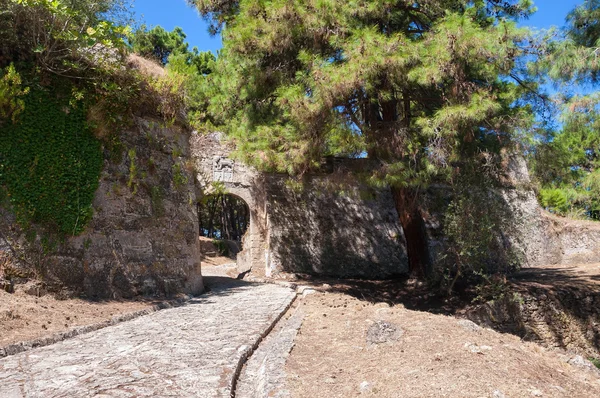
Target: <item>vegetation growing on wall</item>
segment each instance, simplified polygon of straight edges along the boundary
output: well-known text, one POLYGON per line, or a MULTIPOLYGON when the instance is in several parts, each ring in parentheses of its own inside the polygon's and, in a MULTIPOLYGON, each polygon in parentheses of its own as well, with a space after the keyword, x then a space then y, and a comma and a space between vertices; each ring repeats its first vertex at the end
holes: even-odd
POLYGON ((22 87, 22 81, 20 76, 12 64, 10 64, 4 71, 0 70, 0 120, 9 119, 13 122, 16 122, 17 116, 24 110, 25 104, 23 98, 30 90, 26 87, 22 87))
MULTIPOLYGON (((0 187, 15 211, 22 225, 38 224, 63 236, 80 234, 92 215, 92 200, 97 187, 103 159, 102 147, 108 151, 111 160, 121 162, 125 153, 129 164, 128 188, 135 194, 138 189, 140 172, 135 148, 124 148, 118 136, 129 124, 135 114, 156 115, 171 121, 185 122, 187 92, 191 76, 210 72, 206 64, 211 58, 195 49, 188 51, 184 33, 179 29, 169 33, 156 28, 149 32, 140 29, 133 36, 128 25, 131 21, 127 0, 0 0, 0 158, 0 187), (157 65, 158 73, 148 72, 138 65, 137 69, 125 68, 128 61, 128 35, 133 46, 141 52, 150 47, 164 56, 162 62, 176 56, 178 65, 191 68, 187 75, 173 70, 166 72, 157 65)), ((161 192, 153 192, 153 204, 157 213, 162 213, 161 192)), ((175 185, 186 182, 180 169, 174 169, 175 185)))
POLYGON ((23 98, 25 107, 16 123, 6 123, 0 130, 0 185, 6 188, 10 202, 22 224, 37 223, 45 225, 63 235, 75 235, 81 232, 92 216, 92 202, 98 182, 103 160, 99 142, 86 125, 86 110, 81 103, 70 103, 69 98, 57 99, 55 95, 42 89, 36 89, 23 98))

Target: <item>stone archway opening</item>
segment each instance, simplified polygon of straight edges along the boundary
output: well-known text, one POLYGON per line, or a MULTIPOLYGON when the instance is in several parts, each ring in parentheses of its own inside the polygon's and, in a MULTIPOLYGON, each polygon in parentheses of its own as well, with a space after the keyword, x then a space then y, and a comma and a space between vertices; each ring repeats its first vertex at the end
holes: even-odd
POLYGON ((228 193, 215 193, 204 196, 198 203, 199 234, 201 242, 201 247, 204 255, 227 257, 235 261, 238 253, 243 250, 243 239, 250 226, 250 209, 247 203, 241 197, 228 193))

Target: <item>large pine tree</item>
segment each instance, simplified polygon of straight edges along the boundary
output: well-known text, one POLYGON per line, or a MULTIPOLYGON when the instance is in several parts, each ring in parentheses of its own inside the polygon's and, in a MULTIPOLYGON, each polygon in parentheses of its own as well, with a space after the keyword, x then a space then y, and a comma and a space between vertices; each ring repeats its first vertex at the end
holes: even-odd
POLYGON ((478 0, 271 0, 193 0, 200 13, 211 21, 213 30, 222 32, 224 45, 205 91, 209 104, 206 116, 210 126, 225 132, 233 139, 243 159, 264 169, 300 173, 310 170, 324 155, 367 156, 380 161, 381 167, 375 171, 372 180, 391 187, 408 245, 411 271, 416 275, 423 274, 426 257, 423 222, 418 205, 418 192, 433 176, 450 177, 460 169, 461 162, 476 158, 494 142, 496 147, 509 146, 512 132, 528 120, 527 112, 517 106, 522 87, 512 83, 512 72, 521 53, 519 45, 528 33, 516 27, 516 20, 531 13, 532 1, 478 0))

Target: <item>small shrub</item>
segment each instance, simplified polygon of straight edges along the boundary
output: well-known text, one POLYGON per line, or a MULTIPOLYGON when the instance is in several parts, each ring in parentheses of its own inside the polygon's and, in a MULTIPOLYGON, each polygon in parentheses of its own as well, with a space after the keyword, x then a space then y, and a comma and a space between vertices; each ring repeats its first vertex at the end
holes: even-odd
POLYGON ((29 88, 20 86, 22 85, 21 77, 15 69, 13 64, 10 64, 4 72, 0 68, 0 119, 9 119, 13 122, 16 122, 18 115, 23 112, 25 106, 25 102, 22 97, 23 97, 29 92, 29 88))
POLYGON ((556 188, 552 188, 548 189, 542 189, 539 195, 542 206, 551 211, 563 215, 567 213, 569 209, 569 198, 567 192, 564 190, 556 188))
POLYGON ((137 193, 137 185, 136 180, 138 171, 136 161, 137 157, 135 149, 130 149, 128 152, 128 157, 130 161, 129 174, 129 178, 127 184, 128 188, 131 190, 134 195, 137 193))
POLYGON ((173 174, 173 180, 174 186, 178 189, 188 183, 188 179, 182 167, 179 163, 175 163, 172 168, 173 174))
POLYGON ((214 239, 212 242, 216 248, 219 254, 219 255, 227 257, 230 253, 229 252, 229 248, 226 241, 218 239, 214 239))

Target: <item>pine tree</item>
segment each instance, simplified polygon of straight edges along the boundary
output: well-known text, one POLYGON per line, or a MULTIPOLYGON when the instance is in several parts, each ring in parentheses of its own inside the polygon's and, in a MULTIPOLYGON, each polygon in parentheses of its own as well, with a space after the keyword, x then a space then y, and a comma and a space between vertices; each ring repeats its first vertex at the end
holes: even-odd
POLYGON ((597 90, 600 67, 598 56, 600 44, 600 0, 586 0, 570 12, 566 19, 566 25, 553 40, 546 39, 542 49, 541 57, 532 66, 532 71, 540 78, 547 78, 559 88, 558 92, 555 96, 555 102, 559 104, 560 122, 558 130, 551 129, 544 134, 534 153, 533 168, 535 174, 541 184, 540 197, 542 205, 555 213, 577 217, 600 219, 600 94, 597 90))
POLYGON ((529 112, 516 104, 524 88, 511 82, 511 76, 521 52, 520 45, 528 31, 516 28, 516 20, 532 12, 532 1, 468 0, 328 0, 310 1, 288 0, 256 1, 193 0, 200 13, 211 21, 213 31, 222 33, 224 46, 204 89, 208 103, 207 126, 226 132, 236 144, 239 157, 266 170, 277 170, 295 174, 307 172, 325 155, 367 156, 381 163, 370 181, 391 187, 408 245, 411 273, 423 275, 427 258, 422 217, 418 205, 418 191, 434 178, 449 179, 460 170, 460 163, 480 157, 482 152, 510 145, 512 132, 529 122, 529 112))

